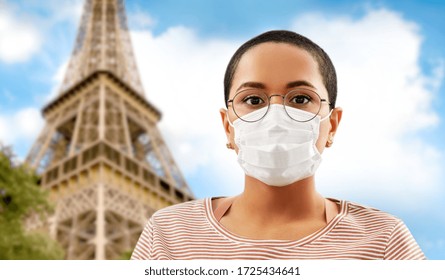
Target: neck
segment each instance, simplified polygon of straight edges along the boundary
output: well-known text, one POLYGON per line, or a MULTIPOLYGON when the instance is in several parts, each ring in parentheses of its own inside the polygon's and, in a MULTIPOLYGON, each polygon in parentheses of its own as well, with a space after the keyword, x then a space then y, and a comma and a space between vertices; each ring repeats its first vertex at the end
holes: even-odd
POLYGON ((267 185, 256 179, 246 175, 245 184, 245 190, 238 198, 242 203, 239 204, 248 216, 257 216, 258 218, 286 220, 293 219, 308 219, 321 216, 324 217, 324 199, 320 194, 316 192, 314 177, 312 176, 283 187, 276 187, 267 185))

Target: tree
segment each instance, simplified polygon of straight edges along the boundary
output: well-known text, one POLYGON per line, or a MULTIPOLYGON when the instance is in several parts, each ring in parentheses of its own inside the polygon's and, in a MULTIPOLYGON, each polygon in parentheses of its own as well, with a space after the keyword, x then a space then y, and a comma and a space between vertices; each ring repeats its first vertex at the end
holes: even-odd
POLYGON ((123 260, 130 260, 131 258, 131 256, 133 251, 134 250, 130 249, 125 251, 120 255, 120 258, 118 259, 123 260))
POLYGON ((48 192, 40 188, 37 183, 38 177, 34 172, 25 165, 14 162, 14 157, 10 149, 3 147, 0 143, 0 259, 62 259, 65 253, 60 245, 43 232, 27 232, 24 225, 24 221, 28 218, 30 214, 44 215, 52 210, 51 204, 48 201, 48 192))

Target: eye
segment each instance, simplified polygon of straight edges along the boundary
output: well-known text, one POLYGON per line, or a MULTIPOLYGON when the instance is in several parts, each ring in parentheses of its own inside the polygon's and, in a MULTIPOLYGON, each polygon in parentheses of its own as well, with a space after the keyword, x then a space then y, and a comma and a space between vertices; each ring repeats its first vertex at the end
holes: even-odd
POLYGON ((304 105, 312 101, 312 98, 310 96, 302 94, 300 94, 298 95, 292 96, 292 97, 289 101, 290 104, 300 105, 304 105))
POLYGON ((264 103, 264 101, 260 96, 250 95, 252 96, 248 96, 243 99, 243 103, 245 103, 249 105, 256 106, 254 105, 259 105, 264 103))

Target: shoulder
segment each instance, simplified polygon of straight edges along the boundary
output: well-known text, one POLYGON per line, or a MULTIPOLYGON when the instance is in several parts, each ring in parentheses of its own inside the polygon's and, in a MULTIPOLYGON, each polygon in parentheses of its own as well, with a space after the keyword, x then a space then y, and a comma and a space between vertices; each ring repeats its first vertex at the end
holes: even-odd
POLYGON ((153 216, 167 215, 175 213, 179 214, 184 212, 185 211, 200 211, 204 208, 205 199, 195 199, 197 200, 193 200, 176 204, 162 208, 154 213, 153 216))
POLYGON ((354 202, 342 200, 344 201, 337 201, 341 206, 340 215, 341 219, 336 228, 341 231, 343 230, 359 236, 378 236, 381 238, 388 240, 396 225, 402 221, 400 219, 388 213, 372 207, 367 206, 354 202))
POLYGON ((366 206, 355 202, 347 201, 345 203, 347 206, 347 217, 357 222, 374 224, 376 223, 383 224, 389 226, 394 226, 402 221, 399 218, 393 215, 386 212, 373 207, 366 206))
POLYGON ((360 204, 352 202, 344 202, 347 206, 347 213, 344 218, 344 222, 357 233, 361 233, 369 238, 371 237, 375 238, 377 244, 381 242, 385 245, 384 254, 384 259, 425 259, 424 255, 408 228, 402 220, 397 217, 385 212, 372 207, 364 206, 360 204))
POLYGON ((198 199, 173 205, 163 208, 157 211, 153 214, 151 219, 153 223, 164 223, 166 222, 171 223, 178 220, 191 219, 189 218, 204 216, 205 214, 205 199, 198 199))
POLYGON ((163 208, 155 212, 149 219, 145 226, 133 252, 132 259, 170 259, 169 244, 172 244, 178 241, 178 236, 180 236, 179 241, 187 239, 190 235, 189 229, 198 226, 205 220, 204 207, 205 199, 200 199, 177 204, 163 208), (196 222, 201 220, 201 223, 196 222))

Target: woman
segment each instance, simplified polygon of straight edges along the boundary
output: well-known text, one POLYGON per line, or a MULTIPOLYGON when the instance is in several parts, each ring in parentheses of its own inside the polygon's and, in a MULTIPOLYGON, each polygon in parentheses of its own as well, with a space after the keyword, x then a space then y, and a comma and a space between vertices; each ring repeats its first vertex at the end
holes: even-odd
POLYGON ((227 68, 224 81, 226 110, 222 108, 220 112, 227 139, 227 148, 235 150, 238 155, 238 161, 245 172, 245 184, 243 193, 234 197, 210 198, 183 203, 159 210, 149 220, 132 255, 132 259, 425 259, 424 255, 407 228, 402 221, 386 213, 346 201, 325 198, 316 191, 314 175, 319 165, 324 148, 331 146, 342 116, 342 109, 335 106, 337 90, 335 69, 327 54, 317 45, 301 35, 288 31, 269 31, 249 40, 236 51, 227 68))

